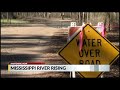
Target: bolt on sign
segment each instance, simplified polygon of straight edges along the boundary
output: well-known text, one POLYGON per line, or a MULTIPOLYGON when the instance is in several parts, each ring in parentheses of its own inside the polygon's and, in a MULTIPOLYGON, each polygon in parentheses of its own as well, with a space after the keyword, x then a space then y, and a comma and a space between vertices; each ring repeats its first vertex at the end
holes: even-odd
MULTIPOLYGON (((119 56, 119 49, 115 46, 107 39, 104 37, 96 30, 91 25, 87 24, 83 27, 82 33, 83 31, 82 48, 83 49, 79 50, 79 33, 82 31, 79 31, 65 46, 57 53, 69 64, 75 64, 84 65, 82 64, 87 65, 100 65, 104 64, 111 65, 119 56)), ((80 75, 81 76, 85 78, 95 78, 99 77, 105 72, 78 72, 80 75)))

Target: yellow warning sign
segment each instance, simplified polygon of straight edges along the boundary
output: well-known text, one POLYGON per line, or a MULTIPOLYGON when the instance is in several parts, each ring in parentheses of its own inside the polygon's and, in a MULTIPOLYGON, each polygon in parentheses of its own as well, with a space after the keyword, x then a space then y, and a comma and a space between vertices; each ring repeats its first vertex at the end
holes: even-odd
MULTIPOLYGON (((119 56, 119 49, 112 44, 109 40, 104 37, 90 25, 88 23, 83 29, 83 40, 82 49, 80 52, 79 47, 79 33, 81 32, 79 32, 59 51, 59 55, 67 62, 70 64, 78 64, 80 65, 85 64, 85 65, 89 64, 94 65, 98 64, 99 65, 106 64, 111 65, 119 56)), ((100 76, 103 72, 78 72, 82 77, 89 78, 95 78, 100 76)))

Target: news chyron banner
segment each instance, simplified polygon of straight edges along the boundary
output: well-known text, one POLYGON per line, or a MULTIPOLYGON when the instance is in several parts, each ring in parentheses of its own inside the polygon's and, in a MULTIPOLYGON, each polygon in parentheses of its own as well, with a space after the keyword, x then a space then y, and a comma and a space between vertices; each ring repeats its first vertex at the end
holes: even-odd
POLYGON ((36 63, 10 63, 8 66, 8 72, 18 72, 16 71, 21 72, 28 72, 33 71, 37 72, 35 71, 40 72, 42 71, 47 72, 45 71, 50 72, 66 72, 75 71, 79 71, 83 72, 88 71, 94 72, 95 71, 99 72, 104 71, 109 71, 110 70, 110 66, 108 65, 45 65, 38 63, 40 64, 36 63), (93 68, 98 67, 100 68, 97 70, 93 68))

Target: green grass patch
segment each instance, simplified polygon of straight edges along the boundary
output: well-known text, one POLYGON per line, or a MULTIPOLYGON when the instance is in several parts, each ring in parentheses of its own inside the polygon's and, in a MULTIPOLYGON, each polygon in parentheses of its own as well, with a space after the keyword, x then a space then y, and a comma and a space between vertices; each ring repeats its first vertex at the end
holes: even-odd
POLYGON ((6 19, 1 19, 1 23, 3 24, 4 22, 5 24, 14 23, 18 24, 21 23, 30 23, 27 21, 15 19, 8 20, 6 19))

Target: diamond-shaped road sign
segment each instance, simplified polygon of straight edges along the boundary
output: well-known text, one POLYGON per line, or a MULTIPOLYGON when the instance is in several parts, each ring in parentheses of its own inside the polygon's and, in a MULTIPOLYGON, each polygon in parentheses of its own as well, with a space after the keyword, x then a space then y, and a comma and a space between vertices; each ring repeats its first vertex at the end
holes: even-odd
MULTIPOLYGON (((111 65, 119 56, 119 49, 115 46, 107 39, 104 37, 90 25, 88 24, 87 23, 83 29, 83 46, 81 52, 79 49, 79 44, 78 46, 79 38, 79 33, 81 32, 79 32, 64 46, 58 53, 67 63, 72 64, 80 64, 78 65, 86 64, 84 65, 89 64, 95 65, 97 64, 101 65, 104 64, 111 65)), ((104 73, 102 72, 78 72, 82 77, 89 78, 96 78, 100 76, 100 75, 104 73)))

